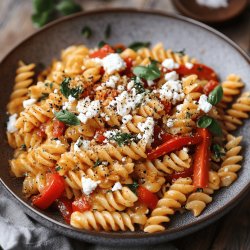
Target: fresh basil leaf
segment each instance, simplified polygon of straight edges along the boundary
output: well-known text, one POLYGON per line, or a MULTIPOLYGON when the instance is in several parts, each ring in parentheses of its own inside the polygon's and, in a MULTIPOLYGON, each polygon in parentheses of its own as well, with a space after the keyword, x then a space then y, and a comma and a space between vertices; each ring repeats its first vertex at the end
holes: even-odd
POLYGON ((130 141, 134 141, 136 140, 136 136, 131 134, 125 133, 121 133, 119 132, 117 133, 113 136, 109 138, 109 140, 113 140, 121 147, 123 145, 128 145, 132 142, 130 141))
POLYGON ((184 56, 185 54, 185 48, 179 51, 174 51, 175 54, 179 54, 180 56, 184 56))
POLYGON ((56 5, 56 8, 61 14, 66 15, 70 15, 70 14, 82 11, 82 7, 78 4, 71 0, 64 0, 60 2, 56 5))
POLYGON ((108 43, 104 41, 100 41, 98 44, 98 48, 102 48, 104 45, 108 44, 108 43))
POLYGON ((134 181, 133 184, 127 184, 126 186, 130 188, 130 189, 133 193, 137 194, 137 189, 139 185, 138 183, 134 181))
POLYGON ((219 123, 214 119, 213 118, 212 122, 208 128, 212 134, 213 134, 217 136, 221 136, 222 134, 222 130, 219 123))
POLYGON ((208 96, 208 102, 213 105, 215 105, 219 103, 222 99, 223 95, 223 89, 221 85, 217 86, 213 91, 212 90, 208 96))
POLYGON ((112 25, 108 24, 105 30, 104 36, 105 34, 105 39, 106 39, 110 38, 111 32, 111 26, 112 25))
POLYGON ((213 154, 216 159, 221 159, 222 156, 225 156, 225 150, 218 144, 213 144, 212 146, 212 150, 213 154))
POLYGON ((211 117, 207 116, 203 116, 199 118, 197 122, 197 126, 201 128, 208 128, 211 133, 215 135, 220 136, 222 135, 222 130, 219 124, 216 120, 211 117))
POLYGON ((39 14, 43 12, 45 12, 49 10, 52 10, 54 7, 54 0, 33 0, 32 3, 33 5, 34 13, 38 13, 39 14))
POLYGON ((84 37, 88 39, 89 38, 92 36, 92 31, 90 27, 89 26, 85 26, 85 28, 84 26, 81 32, 81 33, 84 37))
POLYGON ((137 51, 141 48, 147 47, 146 48, 150 46, 152 44, 149 42, 135 42, 131 44, 128 46, 128 47, 133 50, 136 51, 137 51))
POLYGON ((83 91, 84 90, 80 87, 73 88, 69 88, 69 84, 71 80, 72 79, 68 77, 64 79, 60 86, 60 90, 63 95, 67 98, 71 95, 73 97, 77 99, 79 99, 80 96, 83 91))
POLYGON ((214 119, 208 116, 203 116, 199 118, 197 122, 198 127, 203 128, 208 128, 211 124, 213 120, 214 119))
POLYGON ((156 62, 151 62, 151 64, 147 66, 138 66, 133 68, 133 74, 137 76, 147 80, 154 80, 160 77, 161 72, 160 71, 158 67, 156 62))
POLYGON ((56 119, 68 125, 80 125, 80 121, 75 114, 74 114, 70 112, 65 110, 62 110, 58 112, 55 112, 55 115, 56 119))
POLYGON ((54 10, 48 10, 40 13, 36 13, 32 15, 32 21, 35 26, 39 28, 43 26, 49 22, 53 20, 54 16, 54 10))

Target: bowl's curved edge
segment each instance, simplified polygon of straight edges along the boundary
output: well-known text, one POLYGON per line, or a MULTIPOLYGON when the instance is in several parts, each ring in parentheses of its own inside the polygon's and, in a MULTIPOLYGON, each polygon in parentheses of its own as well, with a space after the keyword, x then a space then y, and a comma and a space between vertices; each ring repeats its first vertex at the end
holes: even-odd
MULTIPOLYGON (((89 232, 86 233, 76 229, 72 230, 72 228, 66 225, 51 219, 26 203, 7 187, 0 176, 0 182, 5 189, 11 194, 10 197, 16 202, 24 208, 27 214, 45 226, 53 229, 70 237, 83 240, 94 243, 96 243, 98 238, 98 243, 109 245, 113 244, 122 245, 125 243, 130 246, 135 245, 152 244, 169 241, 194 232, 210 224, 220 218, 228 212, 244 198, 247 192, 250 187, 250 183, 233 199, 224 206, 211 214, 188 225, 181 228, 172 229, 160 233, 152 234, 139 234, 136 236, 130 236, 121 238, 119 237, 114 237, 115 235, 106 233, 100 234, 89 232)), ((173 14, 169 14, 159 11, 152 11, 132 9, 116 9, 105 9, 80 13, 65 17, 55 21, 49 24, 40 30, 28 37, 16 46, 4 57, 0 63, 0 67, 14 51, 31 38, 57 24, 74 18, 80 16, 85 16, 110 12, 120 12, 129 13, 127 12, 139 13, 163 16, 181 20, 203 28, 219 37, 225 41, 241 54, 244 59, 250 64, 250 59, 243 49, 242 49, 230 39, 224 35, 210 27, 204 24, 186 17, 173 14)))

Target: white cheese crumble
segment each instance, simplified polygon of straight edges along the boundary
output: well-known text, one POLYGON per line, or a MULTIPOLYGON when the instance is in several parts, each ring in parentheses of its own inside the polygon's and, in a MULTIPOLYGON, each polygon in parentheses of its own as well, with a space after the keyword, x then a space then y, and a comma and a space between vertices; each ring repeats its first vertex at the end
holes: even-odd
POLYGON ((147 80, 147 84, 149 87, 154 85, 156 83, 152 80, 147 80))
POLYGON ((143 123, 139 122, 137 126, 142 133, 143 133, 142 137, 141 141, 142 139, 145 143, 145 144, 149 145, 153 142, 154 126, 154 119, 151 117, 147 117, 146 121, 143 123))
POLYGON ((53 93, 57 94, 58 93, 58 89, 54 89, 53 93))
POLYGON ((101 90, 105 88, 105 87, 114 88, 116 87, 116 83, 118 82, 120 78, 118 76, 112 75, 114 76, 110 76, 108 80, 100 85, 100 86, 97 87, 96 90, 101 90))
POLYGON ((225 8, 228 7, 228 0, 196 0, 197 4, 202 5, 200 6, 205 6, 211 8, 216 8, 214 9, 223 7, 225 8))
POLYGON ((207 100, 207 96, 204 94, 200 96, 198 103, 199 104, 198 106, 198 110, 201 110, 205 112, 206 113, 208 113, 212 108, 212 104, 210 104, 207 100))
POLYGON ((190 152, 188 151, 190 150, 186 147, 182 147, 184 148, 182 150, 186 153, 190 152))
POLYGON ((80 113, 78 116, 79 120, 83 123, 85 124, 87 121, 87 120, 92 118, 96 116, 97 116, 100 111, 101 107, 100 101, 99 100, 91 101, 89 97, 86 98, 78 102, 77 107, 76 107, 78 112, 80 113))
POLYGON ((173 80, 178 80, 179 76, 176 72, 177 71, 171 71, 173 72, 166 73, 164 77, 166 81, 173 80))
POLYGON ((174 119, 169 118, 166 123, 167 127, 171 128, 172 127, 174 126, 174 119))
POLYGON ((179 68, 179 64, 174 62, 175 61, 171 58, 167 58, 169 59, 165 59, 162 63, 162 66, 167 69, 169 70, 173 70, 174 69, 179 68))
POLYGON ((108 55, 102 59, 102 64, 105 71, 106 72, 109 74, 111 74, 117 71, 118 71, 122 70, 126 68, 126 64, 122 58, 121 58, 119 54, 115 53, 113 53, 108 55))
POLYGON ((119 130, 117 129, 113 129, 115 130, 109 130, 104 132, 103 134, 108 140, 115 136, 117 135, 115 134, 119 133, 119 130))
POLYGON ((86 150, 88 149, 90 145, 90 141, 86 140, 83 140, 80 136, 76 142, 75 141, 74 148, 75 153, 76 151, 80 151, 82 149, 86 150))
POLYGON ((37 100, 33 98, 25 100, 23 102, 23 107, 26 108, 32 105, 37 102, 37 100))
POLYGON ((127 85, 127 90, 131 90, 134 86, 135 83, 134 80, 131 80, 127 85))
POLYGON ((122 123, 125 124, 129 122, 131 119, 132 121, 132 115, 128 114, 129 115, 125 115, 122 119, 122 123))
POLYGON ((186 61, 185 66, 187 69, 192 69, 193 68, 193 64, 189 62, 187 62, 186 61))
POLYGON ((124 91, 125 87, 123 85, 119 85, 117 88, 117 90, 121 92, 124 91))
POLYGON ((93 180, 89 178, 85 178, 83 175, 81 179, 82 185, 82 189, 84 194, 89 195, 95 190, 100 182, 101 181, 93 181, 93 180))
POLYGON ((122 190, 122 186, 120 182, 116 182, 112 188, 112 192, 120 190, 122 190))
POLYGON ((60 146, 65 145, 58 139, 56 141, 55 139, 55 143, 58 145, 56 146, 60 146))
POLYGON ((185 96, 185 95, 183 92, 182 86, 180 81, 170 80, 163 85, 159 91, 160 95, 160 97, 162 100, 166 100, 172 102, 170 103, 175 104, 178 102, 183 100, 185 96))
POLYGON ((132 109, 133 111, 137 106, 139 104, 142 102, 145 95, 143 93, 141 94, 136 94, 136 90, 133 88, 131 91, 131 92, 124 91, 113 100, 110 102, 109 107, 109 108, 116 107, 116 112, 117 110, 118 115, 123 116, 128 115, 132 109))
POLYGON ((123 157, 122 160, 122 162, 126 162, 126 157, 123 157))
POLYGON ((66 110, 71 108, 71 104, 74 103, 75 99, 76 100, 73 96, 69 95, 68 100, 68 102, 65 102, 62 107, 63 110, 66 110))
POLYGON ((10 116, 8 121, 7 124, 7 130, 9 133, 13 133, 17 131, 17 129, 15 125, 16 121, 18 115, 16 113, 10 116))

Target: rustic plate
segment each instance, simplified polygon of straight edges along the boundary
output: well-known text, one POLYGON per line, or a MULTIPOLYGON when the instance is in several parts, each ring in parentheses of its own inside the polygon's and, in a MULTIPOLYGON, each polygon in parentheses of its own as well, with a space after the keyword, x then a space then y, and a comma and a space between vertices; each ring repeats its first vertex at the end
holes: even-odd
MULTIPOLYGON (((28 63, 43 63, 48 65, 52 58, 59 57, 60 51, 69 45, 83 43, 91 47, 96 46, 99 41, 104 39, 104 29, 110 23, 112 27, 112 35, 107 41, 113 44, 119 42, 126 44, 136 41, 150 41, 154 44, 162 40, 166 47, 178 50, 185 48, 187 53, 214 68, 222 79, 232 72, 241 75, 246 84, 246 89, 250 90, 250 60, 242 50, 230 40, 218 32, 205 25, 187 18, 162 13, 132 10, 115 10, 97 11, 77 14, 57 21, 42 29, 24 41, 10 52, 1 63, 0 68, 1 94, 0 105, 2 114, 0 118, 1 126, 1 137, 5 138, 5 131, 4 124, 7 118, 5 114, 5 107, 12 89, 17 61, 21 59, 28 63), (86 24, 93 29, 93 37, 88 40, 81 35, 81 30, 86 24)), ((2 139, 0 143, 1 148, 0 155, 2 160, 0 176, 2 183, 9 192, 11 197, 22 206, 26 213, 44 225, 71 237, 95 243, 115 245, 133 245, 158 243, 175 239, 196 231, 218 219, 236 205, 239 200, 244 196, 250 185, 250 166, 248 157, 242 164, 243 166, 238 179, 231 187, 222 189, 214 195, 214 200, 198 218, 194 218, 190 213, 173 216, 171 222, 168 226, 167 231, 154 234, 146 234, 142 232, 109 232, 90 232, 77 230, 64 223, 60 216, 50 211, 43 212, 31 206, 29 202, 24 199, 21 193, 21 181, 10 177, 8 163, 13 151, 8 147, 6 139, 2 139)), ((250 155, 249 132, 249 120, 244 125, 238 132, 244 135, 244 155, 250 155)))

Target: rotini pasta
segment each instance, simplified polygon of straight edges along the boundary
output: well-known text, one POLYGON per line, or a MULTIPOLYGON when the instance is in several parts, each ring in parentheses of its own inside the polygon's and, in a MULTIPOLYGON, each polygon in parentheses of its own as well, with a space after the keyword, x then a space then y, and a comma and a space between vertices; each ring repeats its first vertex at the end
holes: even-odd
POLYGON ((6 109, 10 116, 7 125, 7 135, 8 143, 15 151, 9 162, 12 174, 19 178, 24 178, 22 191, 26 197, 32 198, 33 205, 41 209, 46 209, 54 203, 65 218, 72 226, 80 229, 100 231, 133 231, 138 229, 148 233, 152 233, 165 230, 172 216, 178 211, 191 210, 194 216, 199 216, 212 200, 212 194, 221 188, 231 185, 236 179, 243 156, 240 156, 242 136, 235 137, 227 132, 237 129, 248 116, 250 109, 250 92, 244 92, 236 99, 244 85, 239 76, 231 74, 220 84, 214 70, 190 57, 183 51, 175 52, 164 48, 161 42, 151 48, 143 47, 137 49, 125 48, 118 52, 111 46, 107 44, 100 48, 89 49, 84 45, 73 45, 62 51, 60 60, 54 59, 49 67, 39 73, 35 82, 34 64, 26 64, 19 62, 12 94, 6 109), (66 208, 72 206, 67 212, 61 210, 63 202, 66 208))

